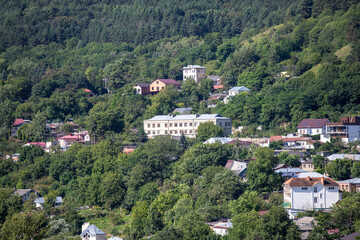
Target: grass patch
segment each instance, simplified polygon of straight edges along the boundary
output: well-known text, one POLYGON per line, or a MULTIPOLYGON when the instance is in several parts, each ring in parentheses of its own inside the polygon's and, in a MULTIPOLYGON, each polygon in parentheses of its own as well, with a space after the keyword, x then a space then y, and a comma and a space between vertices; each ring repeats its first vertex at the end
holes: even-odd
POLYGON ((342 61, 344 61, 346 58, 351 52, 351 46, 349 45, 347 45, 343 47, 335 52, 335 55, 342 61))

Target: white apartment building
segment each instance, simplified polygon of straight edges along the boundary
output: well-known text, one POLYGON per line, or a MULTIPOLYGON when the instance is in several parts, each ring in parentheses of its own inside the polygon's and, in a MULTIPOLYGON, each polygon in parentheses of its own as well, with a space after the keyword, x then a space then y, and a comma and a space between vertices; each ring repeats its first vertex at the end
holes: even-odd
POLYGON ((341 199, 341 194, 339 190, 339 184, 330 178, 322 177, 307 177, 305 178, 292 178, 288 180, 283 184, 284 190, 284 201, 283 205, 287 210, 289 214, 291 219, 293 219, 296 217, 297 213, 309 210, 322 209, 327 209, 329 208, 341 199))
POLYGON ((187 137, 192 138, 196 137, 197 129, 200 124, 205 122, 210 121, 223 128, 226 136, 231 134, 231 119, 222 116, 218 114, 204 114, 182 115, 176 115, 170 114, 168 115, 159 115, 154 117, 150 119, 144 120, 144 130, 148 137, 148 138, 152 138, 156 136, 161 135, 181 136, 182 133, 187 137))
POLYGON ((360 140, 360 117, 356 116, 351 116, 347 117, 342 117, 340 118, 340 122, 332 123, 327 123, 326 126, 326 134, 322 134, 320 140, 324 142, 327 142, 331 140, 331 138, 337 138, 335 137, 341 138, 341 139, 344 143, 348 143, 353 142, 360 140))
POLYGON ((183 81, 186 81, 186 79, 194 79, 196 83, 197 82, 201 79, 204 79, 206 75, 205 74, 205 70, 206 68, 202 66, 196 65, 188 65, 188 66, 183 68, 183 81))

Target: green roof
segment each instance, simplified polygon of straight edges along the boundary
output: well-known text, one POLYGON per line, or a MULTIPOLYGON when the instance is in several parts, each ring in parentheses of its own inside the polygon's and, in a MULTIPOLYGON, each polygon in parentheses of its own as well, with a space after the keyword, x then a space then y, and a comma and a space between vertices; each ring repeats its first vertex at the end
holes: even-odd
POLYGON ((279 206, 281 206, 285 208, 291 208, 291 203, 283 203, 279 206))

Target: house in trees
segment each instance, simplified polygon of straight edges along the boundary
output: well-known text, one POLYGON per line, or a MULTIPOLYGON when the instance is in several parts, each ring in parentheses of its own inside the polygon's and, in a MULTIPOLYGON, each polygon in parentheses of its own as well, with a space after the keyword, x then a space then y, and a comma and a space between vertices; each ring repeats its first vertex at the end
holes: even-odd
POLYGON ((13 137, 17 137, 17 130, 24 124, 31 123, 31 121, 30 120, 18 119, 20 118, 16 119, 15 120, 13 124, 13 128, 11 130, 11 136, 13 137))
POLYGON ((86 99, 87 97, 88 99, 93 97, 96 96, 93 92, 89 89, 84 88, 83 91, 84 91, 86 95, 86 99))
POLYGON ((161 115, 155 116, 150 119, 144 120, 144 130, 149 139, 159 135, 163 135, 180 136, 183 134, 187 137, 194 138, 197 134, 197 129, 201 123, 204 123, 209 121, 223 128, 225 135, 230 135, 232 130, 231 127, 231 119, 222 116, 218 114, 204 114, 182 115, 176 115, 171 114, 167 115, 161 115))
POLYGON ((82 226, 82 232, 80 235, 81 239, 84 240, 106 240, 106 234, 101 230, 94 225, 90 224, 89 222, 85 222, 82 226))
POLYGON ((206 75, 205 74, 205 70, 206 68, 202 66, 196 65, 189 65, 185 67, 183 67, 183 81, 185 81, 188 79, 192 79, 197 83, 198 83, 200 79, 204 79, 206 75))
POLYGON ((326 124, 330 122, 328 119, 303 119, 299 124, 297 127, 297 133, 300 135, 313 135, 324 134, 326 130, 326 124))
POLYGON ((230 220, 224 220, 222 221, 214 222, 210 222, 206 223, 215 234, 218 235, 224 236, 228 234, 228 230, 234 226, 230 220))
POLYGON ((230 170, 234 172, 234 174, 238 175, 242 177, 245 177, 246 170, 247 170, 248 163, 247 162, 231 160, 227 160, 227 162, 225 166, 225 168, 230 170))
POLYGON ((300 211, 301 212, 311 210, 328 209, 340 200, 341 200, 341 193, 339 190, 339 184, 330 178, 322 177, 308 177, 304 178, 291 178, 283 184, 284 192, 284 203, 282 204, 286 209, 291 219, 294 219, 300 211))
POLYGON ((154 95, 155 94, 156 94, 160 91, 166 88, 167 86, 172 85, 173 85, 179 89, 181 88, 181 84, 178 82, 172 79, 158 79, 151 83, 150 86, 150 93, 154 95))
MULTIPOLYGON (((34 204, 35 202, 36 207, 41 209, 43 208, 45 203, 45 199, 43 197, 39 197, 35 199, 34 204)), ((56 197, 54 203, 53 207, 58 207, 62 205, 63 201, 62 197, 56 197)))
POLYGON ((18 195, 18 196, 22 197, 23 202, 27 202, 25 201, 29 200, 31 194, 32 194, 36 197, 40 196, 40 194, 34 190, 30 189, 17 189, 14 191, 14 195, 18 195))
POLYGON ((340 138, 344 143, 348 143, 353 142, 360 140, 360 117, 358 116, 350 116, 346 117, 342 117, 340 118, 340 122, 332 123, 326 123, 326 131, 325 133, 321 135, 321 141, 325 142, 329 142, 331 138, 340 138))
POLYGON ((247 88, 243 86, 236 86, 232 88, 228 91, 229 96, 234 96, 240 93, 245 92, 250 92, 250 89, 247 88))
POLYGON ((134 87, 134 88, 136 92, 136 94, 145 95, 151 94, 150 93, 150 83, 137 83, 134 87))
POLYGON ((221 82, 221 76, 215 75, 208 75, 207 78, 208 79, 212 80, 214 83, 215 84, 220 84, 221 82))
POLYGON ((340 187, 340 190, 344 191, 351 192, 355 193, 360 192, 360 178, 352 178, 354 179, 350 179, 341 181, 338 182, 340 187))

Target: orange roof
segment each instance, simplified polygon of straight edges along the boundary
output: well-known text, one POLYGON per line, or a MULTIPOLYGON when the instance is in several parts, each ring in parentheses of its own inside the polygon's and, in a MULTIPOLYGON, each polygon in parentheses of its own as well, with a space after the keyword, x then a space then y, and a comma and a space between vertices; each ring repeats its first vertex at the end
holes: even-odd
POLYGON ((282 140, 282 136, 271 136, 270 138, 270 142, 282 140))
POLYGON ((282 141, 285 142, 289 142, 304 141, 311 140, 310 138, 304 137, 299 137, 297 138, 283 138, 282 141))
POLYGON ((91 94, 92 91, 88 89, 85 89, 84 87, 83 91, 86 92, 90 92, 91 94))
POLYGON ((288 184, 289 186, 294 187, 310 187, 318 183, 322 184, 324 186, 339 186, 339 184, 337 182, 330 178, 322 177, 309 177, 305 178, 291 178, 284 183, 284 185, 288 184))

